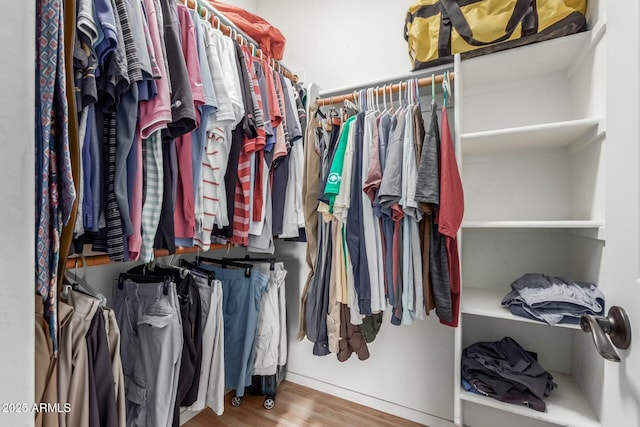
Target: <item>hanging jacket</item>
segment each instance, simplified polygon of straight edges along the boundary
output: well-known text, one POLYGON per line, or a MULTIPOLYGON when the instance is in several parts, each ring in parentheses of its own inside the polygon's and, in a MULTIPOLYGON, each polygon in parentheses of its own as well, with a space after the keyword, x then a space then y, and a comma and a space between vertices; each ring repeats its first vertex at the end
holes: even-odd
POLYGON ((212 5, 240 29, 256 41, 263 52, 274 59, 279 60, 283 60, 286 39, 282 33, 275 27, 261 17, 251 13, 244 9, 217 1, 213 1, 212 5))

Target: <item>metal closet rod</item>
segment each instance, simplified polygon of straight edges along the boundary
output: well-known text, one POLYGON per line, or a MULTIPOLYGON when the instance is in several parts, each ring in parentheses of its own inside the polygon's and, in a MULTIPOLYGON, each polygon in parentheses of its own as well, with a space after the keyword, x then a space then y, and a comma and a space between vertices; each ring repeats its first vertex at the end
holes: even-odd
MULTIPOLYGON (((197 9, 197 5, 209 11, 218 22, 222 32, 232 38, 239 43, 244 43, 255 48, 254 55, 264 57, 267 61, 271 63, 273 68, 289 79, 294 83, 298 83, 298 76, 285 67, 278 61, 273 59, 267 55, 259 48, 259 44, 252 38, 248 36, 245 32, 241 30, 206 0, 183 0, 184 4, 189 8, 193 9, 197 9)), ((206 13, 200 15, 205 19, 206 13)))
MULTIPOLYGON (((347 100, 354 102, 356 102, 358 96, 357 91, 353 93, 325 98, 319 98, 318 102, 320 106, 339 104, 347 100)), ((370 89, 374 89, 374 95, 383 95, 390 92, 392 93, 396 93, 406 88, 406 82, 401 82, 396 84, 374 87, 369 87, 370 89)), ((421 87, 432 85, 432 77, 426 77, 424 78, 418 79, 418 86, 421 87)), ((444 77, 443 73, 435 76, 433 84, 439 84, 443 82, 444 77)), ((449 75, 449 80, 454 80, 455 75, 452 71, 449 75)))
MULTIPOLYGON (((94 266, 105 265, 113 263, 110 259, 108 255, 93 255, 84 257, 85 263, 82 257, 78 256, 71 257, 67 259, 65 266, 67 270, 72 268, 85 266, 89 267, 94 266)), ((188 254, 203 253, 208 252, 195 247, 178 247, 176 250, 175 255, 183 255, 188 254)), ((170 256, 169 251, 165 249, 156 249, 154 252, 155 258, 161 257, 170 256)), ((209 251, 221 249, 226 249, 230 247, 230 245, 218 244, 212 244, 209 251)))

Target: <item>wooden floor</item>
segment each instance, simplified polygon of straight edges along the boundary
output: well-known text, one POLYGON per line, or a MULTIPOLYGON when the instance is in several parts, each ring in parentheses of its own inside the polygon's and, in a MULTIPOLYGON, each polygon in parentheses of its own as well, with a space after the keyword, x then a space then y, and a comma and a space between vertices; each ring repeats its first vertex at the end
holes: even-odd
POLYGON ((213 427, 217 426, 234 427, 267 427, 271 426, 286 427, 325 426, 350 427, 355 426, 378 427, 420 426, 415 423, 302 386, 285 381, 279 384, 275 407, 271 410, 266 410, 263 406, 264 397, 260 396, 251 396, 245 395, 240 407, 232 407, 231 402, 232 393, 228 393, 225 400, 225 410, 223 416, 216 416, 209 408, 202 412, 185 424, 184 427, 213 427))

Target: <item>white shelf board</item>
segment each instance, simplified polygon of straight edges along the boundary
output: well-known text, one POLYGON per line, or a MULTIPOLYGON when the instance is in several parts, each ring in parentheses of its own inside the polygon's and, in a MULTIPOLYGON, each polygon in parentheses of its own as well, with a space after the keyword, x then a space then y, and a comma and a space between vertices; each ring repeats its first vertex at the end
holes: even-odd
POLYGON ((543 326, 556 327, 571 329, 580 329, 579 325, 567 324, 548 325, 545 323, 513 315, 508 308, 501 306, 501 302, 508 290, 498 290, 468 287, 464 287, 462 291, 461 312, 465 314, 473 315, 519 322, 531 323, 543 326))
MULTIPOLYGON (((461 134, 462 154, 475 154, 491 152, 497 152, 538 149, 567 146, 580 140, 591 132, 596 132, 601 120, 596 118, 591 118, 527 126, 461 134)), ((588 138, 593 140, 593 135, 588 138)))
POLYGON ((461 390, 461 399, 470 402, 515 414, 567 427, 601 427, 601 424, 575 380, 570 375, 552 372, 551 373, 558 387, 552 391, 549 397, 545 398, 547 412, 539 412, 524 406, 509 404, 484 396, 461 390))
POLYGON ((529 220, 525 221, 514 221, 504 220, 494 221, 472 220, 463 221, 462 228, 501 228, 518 229, 533 228, 544 229, 548 228, 559 229, 597 229, 605 226, 603 221, 579 220, 545 220, 533 221, 529 220))
POLYGON ((540 220, 536 221, 528 220, 516 220, 512 221, 506 220, 493 221, 473 220, 467 220, 462 223, 462 229, 542 229, 563 229, 568 230, 572 234, 584 237, 603 241, 606 240, 606 230, 604 221, 578 220, 540 220))
POLYGON ((523 81, 543 75, 558 72, 568 72, 573 63, 578 59, 582 51, 587 48, 591 41, 591 32, 580 33, 490 54, 463 60, 461 67, 464 78, 464 84, 466 88, 475 88, 495 84, 502 84, 506 81, 523 81))

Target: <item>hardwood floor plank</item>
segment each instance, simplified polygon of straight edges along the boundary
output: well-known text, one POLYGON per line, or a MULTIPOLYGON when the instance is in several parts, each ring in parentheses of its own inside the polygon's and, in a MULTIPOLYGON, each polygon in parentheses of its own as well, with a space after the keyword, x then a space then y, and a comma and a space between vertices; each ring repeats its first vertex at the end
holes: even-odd
POLYGON ((217 416, 208 408, 186 423, 183 427, 332 427, 336 426, 397 427, 405 427, 421 426, 419 424, 345 400, 296 384, 285 381, 278 387, 275 407, 271 410, 266 410, 263 406, 264 397, 260 396, 244 396, 240 407, 231 406, 231 393, 225 397, 225 413, 221 416, 217 416))

